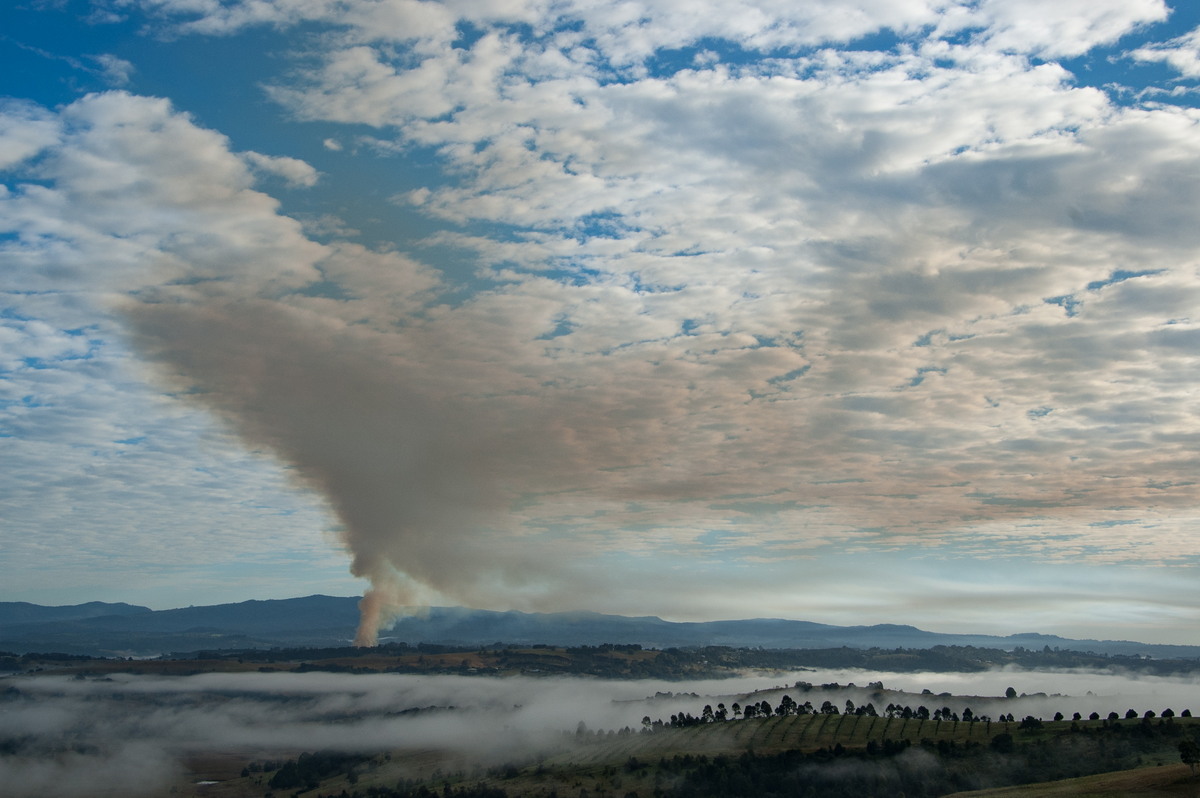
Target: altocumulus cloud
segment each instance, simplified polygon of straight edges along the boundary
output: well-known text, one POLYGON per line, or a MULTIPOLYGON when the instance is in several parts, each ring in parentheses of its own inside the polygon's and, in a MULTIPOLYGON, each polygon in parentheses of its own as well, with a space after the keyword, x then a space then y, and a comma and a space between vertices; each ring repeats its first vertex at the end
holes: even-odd
MULTIPOLYGON (((52 323, 36 347, 82 347, 62 335, 89 320, 109 368, 132 374, 134 356, 174 391, 212 412, 250 448, 272 453, 327 500, 357 575, 372 580, 362 641, 393 606, 439 600, 532 608, 678 606, 682 576, 642 579, 665 561, 730 564, 721 586, 745 585, 743 565, 849 551, 939 550, 980 557, 1032 553, 1043 562, 1191 562, 1180 544, 1196 517, 1197 392, 1196 259, 1200 147, 1195 108, 1116 101, 1125 94, 1079 83, 1064 62, 1168 18, 1161 1, 1065 3, 1035 10, 1026 2, 592 4, 381 2, 156 3, 116 3, 175 37, 237 36, 264 26, 321 25, 293 70, 264 78, 267 93, 288 116, 340 132, 338 158, 433 153, 440 177, 392 199, 428 221, 428 237, 383 248, 313 237, 255 182, 256 173, 316 192, 331 179, 292 155, 245 152, 164 100, 117 92, 87 96, 58 109, 12 104, 3 123, 5 255, 22 290, 14 337, 35 317, 52 323), (409 249, 453 250, 473 265, 472 277, 451 276, 409 249), (877 48, 845 44, 879 35, 877 48)), ((1125 61, 1164 61, 1187 73, 1188 36, 1137 47, 1125 61)), ((19 363, 6 375, 17 386, 37 377, 19 363)))

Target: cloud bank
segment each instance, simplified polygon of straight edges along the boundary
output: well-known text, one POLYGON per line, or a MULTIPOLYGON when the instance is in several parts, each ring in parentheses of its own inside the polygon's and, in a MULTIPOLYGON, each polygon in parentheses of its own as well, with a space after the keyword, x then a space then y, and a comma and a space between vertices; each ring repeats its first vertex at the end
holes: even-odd
MULTIPOLYGON (((1198 233, 1191 217, 1200 195, 1200 139, 1194 107, 1117 101, 1120 93, 1081 84, 1063 63, 1165 20, 1160 1, 1068 3, 1034 12, 1015 2, 595 4, 382 2, 128 2, 111 4, 174 37, 229 37, 306 23, 321 29, 291 70, 264 80, 281 114, 320 127, 328 158, 434 158, 440 176, 391 200, 427 222, 425 237, 372 247, 305 228, 266 189, 319 191, 339 177, 294 156, 245 151, 164 99, 108 91, 53 108, 17 101, 4 107, 0 155, 11 176, 1 197, 12 310, 3 316, 9 397, 31 396, 44 380, 154 380, 213 415, 251 450, 269 453, 327 502, 356 575, 371 581, 361 642, 398 606, 436 601, 536 609, 602 605, 621 590, 658 607, 664 591, 630 575, 657 573, 672 590, 685 579, 656 564, 732 565, 719 586, 733 590, 757 564, 847 553, 944 551, 963 558, 1033 556, 1044 562, 1187 564, 1198 502, 1197 472, 1198 233), (58 365, 89 354, 94 374, 58 365)), ((1187 70, 1187 37, 1132 49, 1129 59, 1187 70)), ((8 422, 49 411, 14 404, 8 422)))

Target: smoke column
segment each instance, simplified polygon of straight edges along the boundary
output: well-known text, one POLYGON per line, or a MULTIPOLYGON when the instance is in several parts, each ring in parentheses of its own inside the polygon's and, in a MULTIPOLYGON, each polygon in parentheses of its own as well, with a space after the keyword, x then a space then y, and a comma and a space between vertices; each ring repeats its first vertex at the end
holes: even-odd
POLYGON ((461 600, 486 600, 478 576, 482 571, 506 568, 505 557, 472 542, 481 522, 498 501, 486 475, 495 473, 498 443, 480 430, 470 411, 418 384, 418 368, 406 368, 403 359, 381 353, 379 343, 318 317, 269 301, 224 299, 195 304, 130 302, 123 308, 140 350, 172 374, 171 379, 230 425, 249 445, 268 447, 297 472, 302 483, 324 494, 343 524, 342 536, 353 557, 351 571, 371 583, 360 605, 362 615, 355 645, 375 645, 378 630, 409 604, 426 603, 429 590, 461 600))

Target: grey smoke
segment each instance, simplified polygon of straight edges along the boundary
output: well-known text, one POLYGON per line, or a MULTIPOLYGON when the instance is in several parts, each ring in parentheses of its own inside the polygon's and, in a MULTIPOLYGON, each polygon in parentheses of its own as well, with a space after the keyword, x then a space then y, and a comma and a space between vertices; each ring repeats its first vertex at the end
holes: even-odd
POLYGON ((548 434, 493 426, 459 399, 442 394, 400 355, 387 352, 380 342, 271 301, 210 299, 202 303, 128 302, 122 307, 140 350, 164 368, 177 388, 215 412, 252 447, 266 447, 292 468, 300 481, 324 495, 342 523, 341 535, 352 556, 351 572, 370 581, 356 644, 374 645, 379 628, 403 606, 428 604, 426 587, 461 601, 485 601, 491 586, 480 574, 510 584, 517 595, 532 577, 528 564, 500 547, 480 547, 478 530, 500 505, 497 479, 522 467, 522 450, 548 454, 548 434))

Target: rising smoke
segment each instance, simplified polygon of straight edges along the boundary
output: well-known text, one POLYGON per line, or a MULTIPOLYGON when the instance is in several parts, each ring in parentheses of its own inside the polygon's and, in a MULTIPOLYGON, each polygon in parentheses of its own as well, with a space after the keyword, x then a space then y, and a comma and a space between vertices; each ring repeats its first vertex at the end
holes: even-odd
POLYGON ((426 588, 461 599, 479 595, 471 580, 482 571, 482 559, 470 542, 486 514, 499 501, 489 476, 495 473, 498 441, 488 430, 472 423, 472 415, 435 395, 403 362, 380 353, 373 342, 273 302, 228 300, 200 304, 128 303, 124 310, 133 327, 139 348, 174 374, 175 382, 232 426, 251 447, 267 447, 294 469, 301 482, 325 495, 342 523, 341 535, 352 556, 352 574, 371 580, 361 604, 362 618, 355 644, 375 645, 378 629, 406 607, 427 602, 426 588))

